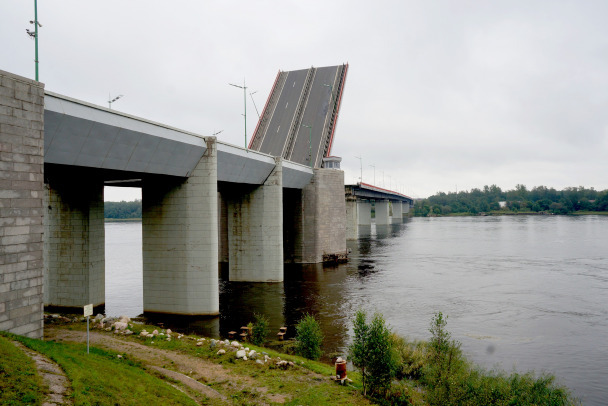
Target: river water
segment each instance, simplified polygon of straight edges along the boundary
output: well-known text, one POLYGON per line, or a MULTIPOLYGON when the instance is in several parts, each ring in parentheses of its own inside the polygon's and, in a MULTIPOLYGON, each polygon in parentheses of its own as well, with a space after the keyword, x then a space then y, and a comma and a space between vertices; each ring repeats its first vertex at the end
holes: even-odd
MULTIPOLYGON (((220 305, 221 317, 196 321, 188 320, 186 328, 214 335, 225 334, 253 320, 253 313, 262 313, 270 318, 273 331, 282 325, 288 326, 288 335, 293 335, 293 328, 302 314, 308 312, 317 315, 325 335, 324 349, 327 355, 343 354, 349 342, 349 330, 355 310, 362 308, 369 313, 381 312, 395 333, 414 339, 429 339, 428 327, 433 314, 440 311, 448 317, 448 329, 472 360, 484 367, 523 372, 531 370, 551 372, 588 406, 608 403, 608 216, 505 216, 485 217, 412 218, 403 224, 363 230, 361 239, 347 244, 352 251, 350 263, 334 266, 311 265, 301 266, 286 265, 284 283, 233 283, 228 281, 225 268, 220 274, 220 305)), ((106 223, 106 312, 111 315, 126 314, 134 317, 142 312, 141 223, 106 223)))

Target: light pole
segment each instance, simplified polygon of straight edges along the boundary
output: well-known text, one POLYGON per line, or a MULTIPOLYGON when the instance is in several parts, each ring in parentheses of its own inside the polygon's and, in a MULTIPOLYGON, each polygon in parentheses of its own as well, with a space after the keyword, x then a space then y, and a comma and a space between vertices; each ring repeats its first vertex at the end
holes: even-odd
POLYGON ((309 159, 311 169, 313 165, 312 162, 312 151, 311 147, 312 137, 311 135, 312 131, 312 126, 302 124, 302 126, 308 128, 309 130, 309 159))
POLYGON ((373 177, 374 181, 374 186, 376 185, 375 178, 375 165, 369 165, 369 166, 374 168, 374 179, 373 177))
POLYGON ((111 96, 109 92, 109 99, 108 101, 109 105, 109 109, 112 109, 112 103, 113 103, 119 99, 125 96, 123 94, 119 95, 113 99, 111 99, 111 96))
POLYGON ((245 78, 244 81, 243 86, 241 86, 229 83, 229 85, 239 88, 243 89, 244 93, 244 119, 245 137, 245 149, 247 149, 247 140, 246 121, 246 90, 247 88, 245 82, 245 78))
POLYGON ((254 94, 258 92, 256 91, 249 93, 253 103, 255 109, 258 116, 258 120, 260 118, 259 111, 258 112, 257 107, 254 100, 253 95, 254 94))
POLYGON ((356 156, 354 157, 360 160, 360 168, 361 174, 360 179, 360 183, 364 183, 362 181, 362 157, 360 156, 356 156))
POLYGON ((34 0, 35 12, 35 17, 33 21, 30 20, 30 24, 34 24, 34 31, 30 31, 29 29, 26 29, 27 34, 35 40, 35 80, 39 82, 39 70, 38 47, 38 28, 43 26, 38 22, 37 15, 37 0, 34 0))

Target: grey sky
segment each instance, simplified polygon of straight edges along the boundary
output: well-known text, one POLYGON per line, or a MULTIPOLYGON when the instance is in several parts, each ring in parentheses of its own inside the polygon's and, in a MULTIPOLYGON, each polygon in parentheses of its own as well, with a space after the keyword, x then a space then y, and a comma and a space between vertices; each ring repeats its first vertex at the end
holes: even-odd
MULTIPOLYGON (((602 1, 286 1, 59 1, 39 0, 40 78, 46 89, 107 107, 108 93, 126 95, 114 104, 115 109, 205 135, 221 130, 220 140, 243 146, 243 92, 228 85, 246 80, 261 111, 278 71, 350 63, 349 71, 332 153, 342 157, 346 183, 356 182, 360 171, 358 156, 363 156, 363 181, 373 183, 373 164, 376 168, 376 185, 394 188, 419 198, 441 191, 463 190, 494 183, 507 190, 520 183, 529 187, 543 185, 559 188, 578 185, 608 189, 608 2, 602 1)), ((33 0, 0 0, 0 69, 33 78, 33 43, 24 32, 33 16, 33 0)), ((258 119, 248 95, 248 140, 258 119)))

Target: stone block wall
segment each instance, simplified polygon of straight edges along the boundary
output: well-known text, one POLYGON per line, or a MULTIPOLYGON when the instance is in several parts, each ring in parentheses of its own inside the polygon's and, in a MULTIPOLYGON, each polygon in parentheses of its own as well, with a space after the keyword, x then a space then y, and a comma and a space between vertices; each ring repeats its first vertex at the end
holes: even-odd
POLYGON ((44 84, 0 70, 0 330, 35 338, 41 338, 43 330, 43 175, 44 84))

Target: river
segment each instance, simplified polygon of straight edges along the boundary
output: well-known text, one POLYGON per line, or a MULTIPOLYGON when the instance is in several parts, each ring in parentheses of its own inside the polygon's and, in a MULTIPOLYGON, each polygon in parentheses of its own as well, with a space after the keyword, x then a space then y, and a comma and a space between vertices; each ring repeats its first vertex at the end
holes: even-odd
MULTIPOLYGON (((314 313, 319 320, 325 335, 324 351, 329 355, 345 353, 354 312, 361 307, 369 313, 381 312, 395 333, 414 339, 429 339, 428 327, 433 314, 440 311, 448 317, 448 329, 473 361, 489 369, 495 367, 508 371, 546 371, 552 373, 587 405, 606 404, 608 397, 608 216, 504 216, 484 217, 412 218, 399 225, 365 230, 361 239, 347 243, 352 252, 349 263, 335 266, 310 265, 300 266, 286 265, 284 283, 234 283, 227 281, 227 270, 222 268, 220 283, 220 309, 222 316, 211 320, 188 321, 188 328, 215 335, 234 330, 252 320, 254 311, 270 317, 273 331, 282 325, 288 326, 288 335, 293 335, 293 327, 305 312, 314 313)), ((106 223, 106 312, 111 315, 126 314, 134 317, 142 312, 141 223, 106 223)))

